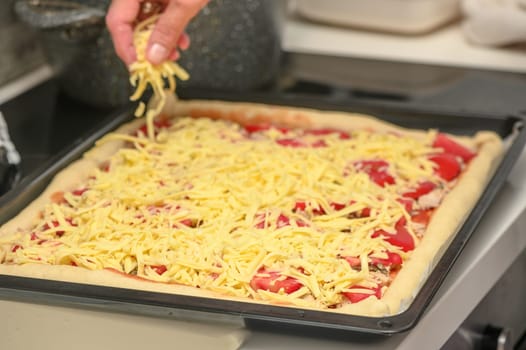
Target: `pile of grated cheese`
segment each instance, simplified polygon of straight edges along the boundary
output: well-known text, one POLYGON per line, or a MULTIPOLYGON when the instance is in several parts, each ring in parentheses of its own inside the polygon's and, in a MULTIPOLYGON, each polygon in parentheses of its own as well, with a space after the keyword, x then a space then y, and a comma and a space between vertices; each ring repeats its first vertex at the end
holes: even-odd
MULTIPOLYGON (((134 145, 119 150, 104 168, 95 169, 83 187, 64 193, 64 202, 48 204, 42 214, 43 218, 30 232, 19 232, 0 239, 0 262, 11 264, 41 263, 73 265, 94 270, 109 268, 156 281, 194 286, 228 295, 323 307, 342 304, 342 294, 355 284, 364 287, 376 285, 378 276, 370 273, 367 262, 367 254, 382 256, 386 250, 397 252, 405 259, 410 255, 380 238, 370 238, 374 230, 383 229, 391 233, 398 219, 409 215, 397 200, 400 193, 425 178, 433 177, 433 165, 425 156, 433 151, 431 144, 435 134, 431 132, 421 140, 400 135, 351 130, 349 139, 341 140, 336 133, 322 136, 326 147, 285 147, 275 142, 281 135, 273 130, 252 137, 238 124, 201 118, 177 118, 169 128, 160 130, 155 141, 144 136, 111 134, 101 141, 120 139, 134 145), (249 282, 261 267, 298 279, 304 286, 291 294, 252 289, 249 282), (396 184, 382 188, 352 166, 353 162, 365 159, 382 159, 390 162, 389 172, 396 178, 396 184), (345 256, 359 256, 363 264, 360 271, 351 268, 345 256), (350 215, 365 208, 372 208, 369 218, 350 215), (347 203, 344 209, 334 210, 330 202, 347 203), (298 201, 306 203, 305 211, 293 210, 298 201), (288 225, 279 225, 280 215, 288 218, 288 225), (322 207, 325 215, 313 214, 322 207)), ((302 133, 292 130, 287 137, 302 133)))

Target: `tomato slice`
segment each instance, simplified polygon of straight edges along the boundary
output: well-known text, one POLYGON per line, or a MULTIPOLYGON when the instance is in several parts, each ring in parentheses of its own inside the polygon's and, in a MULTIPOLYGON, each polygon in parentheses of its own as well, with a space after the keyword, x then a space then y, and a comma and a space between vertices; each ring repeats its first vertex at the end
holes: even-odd
POLYGON ((389 233, 383 230, 377 230, 372 234, 372 238, 375 238, 379 236, 383 236, 385 241, 389 242, 391 244, 400 248, 405 252, 413 250, 415 247, 415 243, 412 236, 408 231, 406 227, 407 221, 403 216, 395 225, 396 234, 389 233))
MULTIPOLYGON (((166 117, 162 117, 162 118, 155 119, 153 123, 154 125, 154 134, 156 135, 160 129, 164 128, 168 128, 172 126, 172 122, 167 118, 166 117)), ((137 130, 136 135, 139 135, 140 132, 145 135, 147 135, 147 126, 148 125, 144 124, 137 130)))
POLYGON ((254 133, 267 131, 271 129, 275 129, 285 134, 289 131, 289 129, 282 127, 277 127, 273 126, 270 124, 249 124, 244 126, 244 128, 247 132, 251 134, 254 133))
POLYGON ((403 194, 401 195, 404 197, 411 198, 416 200, 422 196, 432 191, 436 188, 436 185, 432 182, 428 181, 424 181, 424 182, 419 183, 416 188, 410 191, 403 194))
POLYGON ((82 188, 80 189, 75 190, 71 193, 75 196, 80 196, 88 190, 88 188, 82 188))
POLYGON ((290 224, 290 219, 286 216, 282 214, 280 214, 277 219, 276 226, 278 228, 279 228, 291 225, 290 224))
POLYGON ((317 129, 305 130, 305 134, 315 135, 317 136, 321 136, 333 134, 338 134, 339 138, 343 140, 344 139, 350 139, 350 134, 346 132, 334 129, 327 128, 323 128, 321 129, 317 129))
POLYGON ((393 184, 395 183, 395 179, 390 175, 386 172, 370 172, 369 175, 372 181, 379 185, 379 186, 383 187, 387 184, 393 184))
POLYGON ((368 298, 372 296, 376 296, 377 299, 381 299, 381 285, 375 286, 377 287, 371 288, 364 287, 357 285, 351 287, 356 288, 371 290, 375 293, 368 294, 370 293, 348 292, 343 292, 343 295, 352 303, 356 303, 368 298))
POLYGON ((307 146, 300 140, 292 138, 285 138, 283 139, 277 139, 276 142, 277 143, 282 146, 287 147, 298 148, 307 146))
POLYGON ((364 208, 361 212, 359 216, 363 218, 364 217, 369 217, 371 212, 371 208, 364 208))
MULTIPOLYGON (((307 203, 302 201, 297 201, 299 202, 296 202, 294 207, 293 210, 294 212, 299 211, 305 211, 307 207, 307 203)), ((315 215, 324 215, 326 214, 325 210, 321 207, 318 206, 318 208, 314 208, 312 209, 312 213, 315 215)))
POLYGON ((305 211, 306 209, 306 203, 302 201, 297 201, 293 209, 294 212, 299 211, 305 211))
POLYGON ((158 275, 162 275, 163 273, 167 271, 167 267, 164 265, 153 265, 149 267, 154 270, 158 275))
POLYGON ((349 264, 351 267, 352 268, 357 268, 361 267, 361 261, 359 257, 352 256, 348 256, 344 258, 349 264))
POLYGON ((434 210, 433 209, 429 209, 427 210, 421 210, 414 212, 412 216, 411 217, 412 222, 421 224, 426 226, 428 225, 434 210))
POLYGON ((330 207, 337 211, 344 209, 346 206, 345 204, 334 202, 332 202, 328 205, 332 206, 330 207))
POLYGON ((441 178, 447 181, 451 181, 459 175, 461 171, 461 167, 457 160, 455 155, 450 154, 445 153, 434 155, 428 158, 438 166, 435 171, 441 178))
POLYGON ((413 200, 405 198, 400 198, 396 200, 401 204, 402 204, 407 213, 409 213, 412 211, 413 205, 413 200))
MULTIPOLYGON (((392 252, 386 251, 387 256, 386 258, 370 257, 369 260, 369 266, 375 266, 382 265, 385 267, 397 268, 401 266, 403 262, 402 258, 399 254, 392 252)), ((361 267, 361 261, 359 257, 351 256, 346 256, 345 259, 351 267, 356 269, 361 267)))
POLYGON ((184 219, 180 221, 179 220, 179 224, 192 228, 195 228, 197 225, 197 220, 189 218, 185 219, 184 219))
MULTIPOLYGON (((276 228, 280 228, 284 227, 292 225, 291 224, 291 219, 285 215, 281 213, 276 220, 276 228)), ((263 214, 258 214, 256 217, 258 221, 255 225, 255 228, 262 229, 263 229, 270 226, 270 223, 265 223, 265 215, 263 214)), ((308 223, 307 223, 300 219, 299 219, 294 220, 294 221, 298 227, 305 227, 309 226, 308 223)), ((301 203, 303 202, 299 202, 297 203, 301 203)))
POLYGON ((326 142, 324 141, 326 140, 318 140, 311 144, 311 147, 316 148, 321 148, 326 147, 328 146, 326 142))
POLYGON ((245 125, 244 128, 248 133, 253 133, 265 131, 269 130, 271 127, 271 125, 269 124, 248 124, 250 125, 245 125))
POLYGON ((389 167, 389 163, 383 160, 362 160, 354 163, 355 168, 368 174, 371 180, 383 188, 387 184, 394 184, 395 180, 387 171, 389 167))
POLYGON ((436 138, 432 146, 436 148, 441 148, 445 151, 443 152, 457 156, 463 159, 464 162, 467 163, 477 155, 475 153, 466 147, 460 144, 449 137, 445 134, 439 133, 436 138))
POLYGON ((288 276, 284 279, 279 272, 272 271, 268 271, 264 268, 260 268, 257 273, 251 280, 250 285, 255 291, 260 290, 264 290, 275 293, 279 292, 281 290, 288 294, 295 292, 304 285, 296 279, 292 277, 288 276))
POLYGON ((377 266, 381 264, 382 265, 386 267, 388 266, 392 268, 396 268, 402 265, 403 261, 402 257, 399 254, 392 252, 387 251, 386 254, 387 254, 387 258, 383 258, 371 257, 370 260, 372 265, 376 265, 377 266))

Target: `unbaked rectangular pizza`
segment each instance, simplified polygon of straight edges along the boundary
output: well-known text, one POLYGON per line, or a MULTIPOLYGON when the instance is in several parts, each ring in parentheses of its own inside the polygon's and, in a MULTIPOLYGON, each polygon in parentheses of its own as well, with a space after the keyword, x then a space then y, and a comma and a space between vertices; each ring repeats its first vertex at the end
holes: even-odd
POLYGON ((443 251, 471 211, 500 159, 502 148, 501 139, 491 131, 460 137, 433 130, 417 130, 402 128, 369 116, 286 107, 215 101, 177 101, 166 106, 164 114, 154 121, 155 132, 148 132, 143 121, 138 119, 105 136, 80 159, 61 171, 37 199, 0 229, 0 273, 5 274, 247 302, 297 307, 356 315, 379 316, 394 315, 404 310, 411 302, 443 251))

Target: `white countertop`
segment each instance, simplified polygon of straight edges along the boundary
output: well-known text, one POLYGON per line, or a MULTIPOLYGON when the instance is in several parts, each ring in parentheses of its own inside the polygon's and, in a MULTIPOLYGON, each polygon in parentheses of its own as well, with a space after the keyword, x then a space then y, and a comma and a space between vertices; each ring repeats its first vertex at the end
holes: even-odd
POLYGON ((319 24, 292 17, 285 19, 282 45, 284 50, 290 52, 307 53, 384 60, 447 66, 476 68, 500 71, 526 73, 526 48, 513 47, 499 48, 476 46, 468 43, 463 35, 458 23, 452 24, 432 32, 420 35, 400 35, 367 31, 319 24))

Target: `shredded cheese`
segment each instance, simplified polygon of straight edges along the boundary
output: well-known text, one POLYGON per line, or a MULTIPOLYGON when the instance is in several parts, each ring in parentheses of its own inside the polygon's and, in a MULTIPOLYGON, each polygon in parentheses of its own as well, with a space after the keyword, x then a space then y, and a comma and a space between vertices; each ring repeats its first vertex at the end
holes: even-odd
POLYGON ((131 102, 140 99, 149 85, 153 90, 156 104, 153 108, 146 110, 145 104, 141 102, 135 112, 135 116, 140 117, 146 113, 146 121, 148 136, 153 139, 153 120, 162 110, 166 102, 165 79, 168 83, 168 93, 175 93, 176 85, 176 77, 184 81, 189 78, 188 73, 176 63, 171 61, 166 61, 158 65, 154 65, 147 60, 146 55, 148 42, 154 26, 160 15, 155 15, 139 23, 134 30, 133 41, 136 50, 137 58, 136 62, 132 63, 129 68, 130 72, 130 83, 137 88, 130 98, 131 102))
MULTIPOLYGON (((108 170, 96 169, 86 182, 82 193, 65 192, 63 202, 49 204, 42 213, 42 219, 28 232, 20 232, 0 238, 0 262, 14 264, 38 263, 75 265, 90 269, 110 268, 156 281, 189 285, 229 295, 320 307, 331 307, 342 303, 344 292, 374 293, 364 288, 376 285, 383 275, 368 268, 368 255, 384 257, 386 251, 397 252, 405 258, 407 254, 381 237, 372 238, 372 233, 379 228, 391 233, 397 221, 408 214, 398 200, 401 192, 424 178, 433 178, 433 167, 424 155, 434 152, 428 140, 366 131, 352 131, 350 139, 340 140, 337 134, 324 135, 325 147, 283 147, 272 136, 251 138, 239 124, 202 118, 177 118, 168 129, 162 129, 156 140, 140 136, 112 134, 98 142, 119 139, 127 141, 134 146, 119 150, 110 160, 108 170), (251 281, 261 267, 281 273, 281 282, 290 276, 301 282, 302 287, 291 294, 251 288, 251 281), (352 164, 365 159, 384 159, 397 183, 382 188, 352 164), (344 257, 358 257, 361 269, 353 269, 344 257), (366 208, 372 210, 369 216, 355 215, 366 208), (342 203, 346 206, 339 210, 332 208, 331 203, 342 203), (294 208, 299 201, 305 204, 305 210, 294 208)), ((290 131, 286 137, 294 137, 302 131, 290 131)))

